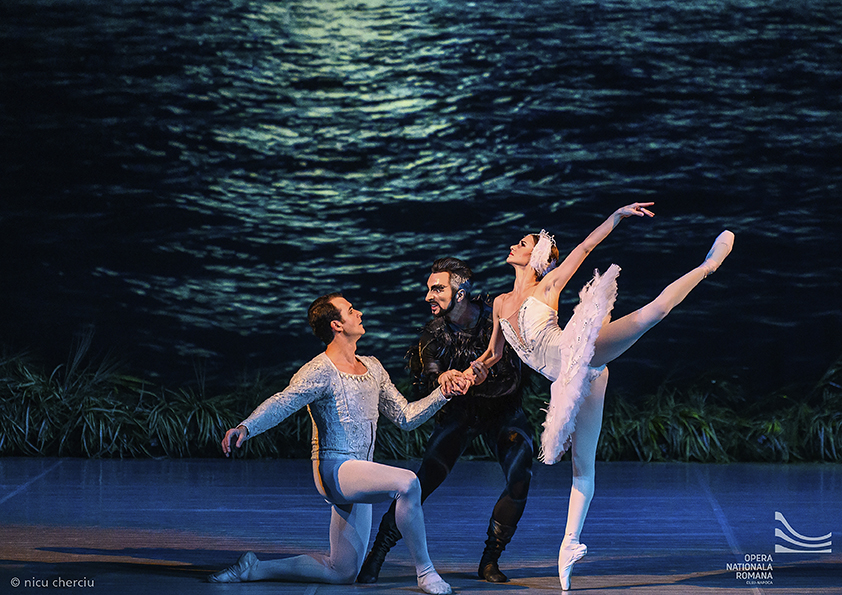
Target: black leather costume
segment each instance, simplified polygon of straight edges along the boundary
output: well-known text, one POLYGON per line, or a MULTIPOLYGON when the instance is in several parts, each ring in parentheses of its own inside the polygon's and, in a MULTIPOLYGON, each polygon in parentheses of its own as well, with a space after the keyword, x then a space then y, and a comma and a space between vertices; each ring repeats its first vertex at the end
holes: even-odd
MULTIPOLYGON (((485 382, 470 389, 466 395, 453 398, 436 414, 434 430, 427 444, 423 460, 417 473, 422 489, 422 502, 440 485, 473 439, 482 433, 504 471, 506 485, 492 512, 485 549, 478 572, 480 577, 493 582, 507 581, 497 566, 499 556, 512 537, 524 510, 531 478, 534 451, 533 432, 522 409, 523 374, 528 372, 518 356, 506 345, 503 357, 490 371, 485 382)), ((492 330, 492 306, 487 298, 474 298, 473 303, 480 308, 479 321, 473 329, 458 329, 444 317, 436 317, 425 325, 418 343, 407 354, 409 368, 413 375, 415 392, 420 395, 437 386, 440 373, 453 369, 464 371, 488 346, 492 330)), ((394 505, 383 517, 376 539, 359 575, 358 582, 376 582, 384 557, 401 536, 394 522, 394 505)))

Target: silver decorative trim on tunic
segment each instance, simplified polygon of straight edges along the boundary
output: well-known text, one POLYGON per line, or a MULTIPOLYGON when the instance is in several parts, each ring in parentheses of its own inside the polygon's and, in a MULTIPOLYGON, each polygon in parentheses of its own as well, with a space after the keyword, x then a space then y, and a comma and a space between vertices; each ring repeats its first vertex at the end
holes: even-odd
POLYGON ((287 389, 268 398, 241 424, 247 428, 251 438, 275 426, 305 405, 310 415, 313 429, 312 446, 312 459, 347 459, 372 460, 378 419, 380 413, 404 430, 414 429, 426 421, 447 402, 440 389, 434 390, 429 396, 414 402, 408 402, 392 383, 388 374, 379 361, 371 356, 357 356, 367 369, 365 374, 357 375, 340 372, 324 352, 301 368, 292 378, 287 389))

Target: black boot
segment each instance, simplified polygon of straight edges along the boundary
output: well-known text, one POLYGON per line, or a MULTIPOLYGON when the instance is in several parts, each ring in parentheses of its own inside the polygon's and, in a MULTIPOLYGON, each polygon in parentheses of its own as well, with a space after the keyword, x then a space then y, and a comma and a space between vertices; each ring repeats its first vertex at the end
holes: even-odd
POLYGON ((356 579, 358 583, 368 584, 377 582, 381 568, 389 551, 402 537, 402 536, 395 523, 394 511, 391 508, 384 516, 381 521, 374 543, 371 550, 367 556, 356 579))
POLYGON ((486 541, 486 545, 479 564, 478 573, 479 578, 495 583, 507 582, 508 578, 501 572, 498 566, 498 560, 502 552, 511 540, 516 530, 516 526, 508 526, 500 524, 492 518, 487 531, 488 538, 486 541))

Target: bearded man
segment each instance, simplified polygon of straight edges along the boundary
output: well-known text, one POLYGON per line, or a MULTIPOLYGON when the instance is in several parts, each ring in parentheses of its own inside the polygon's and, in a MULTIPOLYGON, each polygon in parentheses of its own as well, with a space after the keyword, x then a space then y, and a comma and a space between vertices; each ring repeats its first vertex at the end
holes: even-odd
MULTIPOLYGON (((505 487, 492 512, 487 532, 488 537, 478 568, 478 577, 492 583, 509 581, 498 567, 499 557, 513 536, 524 510, 531 478, 534 452, 533 431, 522 409, 523 371, 519 357, 506 346, 504 358, 489 370, 486 382, 471 387, 464 396, 449 402, 436 414, 434 430, 426 446, 425 454, 417 474, 421 487, 422 502, 441 484, 474 438, 483 434, 500 464, 505 478, 505 487)), ((408 353, 409 365, 414 377, 414 385, 419 394, 427 394, 430 389, 454 390, 462 382, 463 370, 471 369, 475 359, 488 347, 492 329, 492 308, 487 296, 471 297, 471 268, 461 260, 449 257, 435 261, 428 279, 426 300, 434 317, 423 329, 418 343, 408 353)), ((357 580, 361 583, 376 583, 386 555, 402 536, 395 523, 394 503, 383 517, 373 546, 364 563, 357 580)))

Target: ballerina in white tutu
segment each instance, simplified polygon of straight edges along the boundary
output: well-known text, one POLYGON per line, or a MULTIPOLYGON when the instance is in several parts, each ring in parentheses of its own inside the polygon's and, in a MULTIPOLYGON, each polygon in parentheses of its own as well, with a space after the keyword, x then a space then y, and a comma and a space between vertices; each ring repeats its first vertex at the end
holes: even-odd
POLYGON ((488 350, 476 361, 489 367, 500 359, 505 339, 525 363, 552 381, 550 403, 541 439, 541 460, 549 465, 558 462, 567 449, 571 450, 573 477, 565 534, 559 552, 559 576, 562 589, 569 590, 572 565, 586 554, 587 548, 579 539, 594 490, 595 457, 602 421, 604 398, 608 377, 607 364, 622 354, 646 332, 657 324, 706 277, 716 271, 733 247, 734 234, 727 230, 719 234, 703 263, 667 286, 656 299, 639 309, 615 321, 610 321, 610 314, 616 295, 619 266, 612 264, 603 275, 598 273, 580 292, 580 302, 563 330, 559 327, 557 309, 560 293, 587 256, 624 218, 655 216, 649 209, 654 203, 636 203, 620 208, 598 227, 559 264, 559 254, 552 237, 545 231, 528 235, 512 246, 506 261, 514 267, 515 277, 513 291, 497 296, 493 305, 494 326, 488 350))

